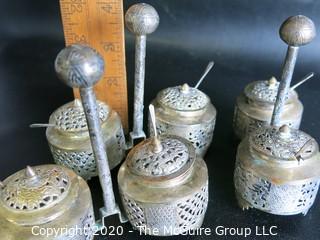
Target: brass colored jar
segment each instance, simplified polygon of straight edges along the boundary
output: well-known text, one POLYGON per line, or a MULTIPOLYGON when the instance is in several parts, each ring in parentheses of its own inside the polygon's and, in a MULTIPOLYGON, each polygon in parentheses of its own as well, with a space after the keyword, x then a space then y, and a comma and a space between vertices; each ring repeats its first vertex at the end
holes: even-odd
POLYGON ((127 216, 133 227, 146 234, 164 236, 180 234, 201 227, 208 204, 208 174, 206 165, 201 157, 196 156, 195 151, 191 144, 184 139, 176 136, 169 136, 163 135, 158 138, 150 138, 142 142, 133 148, 128 155, 126 160, 122 165, 118 174, 118 180, 120 193, 127 216))
MULTIPOLYGON (((190 141, 195 148, 197 155, 203 157, 207 151, 212 141, 216 118, 217 113, 208 96, 201 91, 185 84, 181 86, 171 87, 159 92, 156 98, 152 103, 155 107, 156 119, 156 126, 159 135, 164 134, 180 136, 190 141)), ((149 131, 152 136, 152 129, 149 117, 149 131)))
MULTIPOLYGON (((75 171, 75 172, 86 180, 98 175, 95 158, 93 154, 85 116, 82 105, 80 100, 74 100, 74 101, 66 104, 59 108, 50 116, 49 123, 46 133, 47 138, 54 160, 57 164, 65 166, 75 171)), ((120 118, 116 112, 109 108, 110 107, 102 102, 98 101, 99 110, 99 114, 101 122, 102 132, 106 146, 110 167, 111 169, 118 165, 123 159, 125 155, 125 140, 120 118)))
POLYGON ((14 174, 5 179, 1 185, 0 192, 0 227, 1 239, 6 240, 41 240, 45 239, 52 240, 92 240, 95 221, 90 190, 86 182, 72 171, 62 166, 54 165, 40 165, 33 168, 29 167, 14 174), (54 235, 52 231, 55 231, 54 235))
MULTIPOLYGON (((239 96, 236 101, 233 125, 235 134, 239 139, 243 139, 247 134, 260 127, 265 125, 270 124, 272 114, 279 86, 279 82, 273 77, 269 80, 265 81, 256 81, 249 84, 244 88, 244 93, 239 96)), ((299 99, 296 91, 290 89, 281 117, 280 125, 286 124, 292 128, 299 129, 303 112, 303 106, 299 99)))
POLYGON ((254 131, 242 141, 238 148, 234 178, 236 194, 239 204, 243 209, 254 208, 258 209, 262 211, 278 215, 292 215, 301 213, 305 215, 314 202, 316 197, 320 182, 320 157, 318 143, 309 135, 301 131, 283 125, 282 127, 262 127, 254 131))

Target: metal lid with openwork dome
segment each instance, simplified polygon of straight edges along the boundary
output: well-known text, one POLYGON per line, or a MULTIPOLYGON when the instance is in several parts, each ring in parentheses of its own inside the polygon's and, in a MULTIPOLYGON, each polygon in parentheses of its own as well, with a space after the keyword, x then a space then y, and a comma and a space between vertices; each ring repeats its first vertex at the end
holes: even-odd
POLYGON ((299 160, 306 160, 312 157, 319 152, 318 142, 309 135, 299 130, 294 129, 290 128, 286 125, 283 125, 281 128, 273 127, 260 128, 251 135, 249 139, 249 143, 252 148, 258 152, 265 155, 282 160, 299 160))
MULTIPOLYGON (((278 91, 279 86, 279 82, 273 77, 271 79, 263 81, 256 81, 251 83, 247 85, 244 91, 246 97, 254 101, 270 103, 272 104, 275 103, 278 91)), ((292 97, 293 97, 293 91, 289 91, 289 96, 285 97, 288 99, 292 97)))
POLYGON ((181 86, 167 88, 159 92, 158 97, 157 95, 157 100, 162 106, 170 108, 175 110, 182 111, 196 111, 205 108, 210 102, 209 97, 201 91, 195 88, 189 87, 188 84, 184 84, 181 86))
POLYGON ((127 165, 130 171, 136 175, 149 178, 155 179, 159 178, 164 180, 164 177, 174 178, 184 173, 190 169, 192 165, 196 158, 195 152, 193 148, 183 139, 179 137, 173 136, 160 136, 157 138, 151 138, 144 141, 135 147, 129 154, 127 159, 127 165))
POLYGON ((59 166, 51 165, 43 165, 32 168, 28 167, 10 176, 2 183, 2 189, 0 192, 0 198, 2 205, 11 210, 17 212, 33 212, 50 208, 54 206, 65 198, 68 194, 70 187, 70 182, 68 174, 59 166))
MULTIPOLYGON (((55 128, 63 132, 75 133, 77 132, 88 131, 87 123, 84 111, 80 100, 77 99, 64 105, 57 109, 50 117, 49 124, 55 126, 55 128)), ((104 103, 100 101, 97 101, 99 109, 100 122, 105 122, 108 118, 110 110, 108 106, 104 103)))

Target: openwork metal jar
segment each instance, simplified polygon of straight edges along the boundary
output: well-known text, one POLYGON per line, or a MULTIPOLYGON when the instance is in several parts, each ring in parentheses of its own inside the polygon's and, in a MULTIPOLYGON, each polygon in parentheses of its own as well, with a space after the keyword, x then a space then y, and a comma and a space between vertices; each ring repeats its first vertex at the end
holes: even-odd
POLYGON ((237 198, 240 206, 244 209, 251 207, 270 213, 280 215, 306 214, 314 202, 319 187, 320 179, 320 160, 318 144, 311 136, 301 131, 289 128, 286 124, 279 128, 275 127, 264 127, 257 129, 242 141, 238 148, 234 178, 236 193, 237 198))
MULTIPOLYGON (((95 158, 93 154, 84 111, 80 100, 74 100, 74 101, 66 104, 59 108, 50 116, 49 123, 50 126, 47 129, 46 134, 54 160, 58 164, 63 165, 75 171, 78 175, 82 176, 86 180, 98 175, 95 158)), ((120 118, 116 112, 111 109, 107 105, 102 102, 98 101, 99 114, 102 128, 102 132, 106 146, 110 167, 113 168, 119 164, 123 159, 125 155, 125 140, 120 118)))
MULTIPOLYGON (((156 117, 156 125, 158 134, 164 134, 180 136, 191 142, 195 148, 198 155, 203 157, 207 151, 212 141, 216 118, 217 111, 210 101, 209 97, 201 91, 195 88, 190 87, 186 84, 182 85, 183 86, 170 87, 159 92, 156 98, 152 103, 155 107, 156 117)), ((149 131, 152 132, 152 129, 149 118, 149 131)))
POLYGON ((27 240, 38 240, 42 239, 59 240, 89 240, 93 239, 93 229, 95 223, 90 189, 84 180, 72 171, 62 166, 54 165, 42 165, 31 168, 29 167, 10 176, 1 184, 0 197, 0 227, 1 239, 8 240, 22 239, 27 240), (49 231, 56 231, 55 234, 45 236, 42 234, 50 234, 49 231))
MULTIPOLYGON (((273 76, 270 80, 253 82, 246 86, 243 93, 237 99, 234 116, 234 132, 238 138, 243 139, 247 133, 249 133, 258 128, 265 125, 270 124, 279 86, 279 83, 273 76)), ((293 128, 297 129, 299 128, 303 112, 303 104, 299 101, 297 92, 291 89, 286 97, 287 99, 284 106, 280 122, 281 125, 286 124, 293 128)))
POLYGON ((123 203, 124 208, 133 227, 147 234, 164 236, 180 234, 200 227, 203 221, 207 207, 208 201, 208 174, 206 165, 202 158, 196 156, 194 149, 191 144, 184 139, 176 136, 169 136, 161 135, 156 143, 154 137, 143 141, 132 149, 120 169, 118 175, 119 188, 123 203))

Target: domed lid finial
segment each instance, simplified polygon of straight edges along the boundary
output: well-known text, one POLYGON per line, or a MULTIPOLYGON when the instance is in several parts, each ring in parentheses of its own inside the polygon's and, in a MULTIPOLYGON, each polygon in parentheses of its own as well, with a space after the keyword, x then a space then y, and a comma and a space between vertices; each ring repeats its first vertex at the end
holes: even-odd
POLYGON ((271 86, 271 88, 277 86, 278 81, 277 80, 273 75, 269 80, 268 83, 270 88, 271 86))
POLYGON ((181 92, 184 93, 189 93, 190 87, 187 83, 184 83, 181 87, 181 92))
POLYGON ((29 166, 26 167, 26 172, 25 173, 28 178, 32 178, 36 177, 36 174, 33 168, 29 166))

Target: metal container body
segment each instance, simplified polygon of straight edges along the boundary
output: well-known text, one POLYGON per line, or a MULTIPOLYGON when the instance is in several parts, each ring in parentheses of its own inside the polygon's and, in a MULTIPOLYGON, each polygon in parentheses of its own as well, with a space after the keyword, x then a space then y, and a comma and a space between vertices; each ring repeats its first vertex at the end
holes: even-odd
MULTIPOLYGON (((273 110, 273 106, 271 107, 267 105, 256 105, 249 103, 244 95, 242 95, 237 98, 234 114, 233 126, 235 134, 239 139, 243 139, 247 134, 249 134, 256 129, 270 124, 272 114, 273 110)), ((303 105, 297 98, 296 101, 288 103, 284 106, 284 110, 281 116, 280 126, 285 124, 295 129, 299 129, 302 117, 303 111, 303 105)))
POLYGON ((0 220, 0 225, 1 239, 6 240, 14 240, 18 239, 31 240, 41 240, 45 239, 56 240, 92 240, 94 237, 93 233, 95 221, 90 190, 85 181, 70 170, 54 165, 43 165, 34 167, 36 174, 41 168, 46 170, 51 177, 40 178, 39 185, 33 189, 25 190, 27 184, 26 181, 20 181, 22 174, 21 172, 4 180, 4 187, 1 191, 0 220), (59 186, 59 189, 52 188, 51 184, 59 186), (56 231, 53 235, 51 231, 56 231), (52 234, 47 236, 42 234, 52 234), (39 197, 43 195, 43 199, 39 197))
MULTIPOLYGON (((134 174, 130 169, 129 164, 131 155, 129 153, 128 157, 119 170, 118 177, 119 189, 125 211, 133 227, 146 234, 164 236, 176 235, 201 227, 204 218, 208 203, 208 174, 205 162, 199 157, 194 156, 194 162, 187 171, 181 174, 177 174, 172 178, 165 176, 161 176, 156 180, 152 177, 145 177, 134 174)), ((175 167, 174 164, 179 164, 182 162, 172 163, 170 159, 166 160, 171 162, 171 168, 175 167)), ((165 153, 158 158, 164 159, 169 153, 165 153)), ((162 164, 153 162, 151 165, 155 163, 155 167, 162 164)), ((144 162, 144 158, 141 158, 138 162, 144 162)), ((173 143, 172 146, 178 146, 173 143)))
MULTIPOLYGON (((175 135, 188 140, 194 146, 197 155, 203 157, 206 153, 212 141, 216 119, 217 111, 210 101, 210 99, 205 94, 198 90, 193 88, 187 87, 187 93, 183 93, 183 90, 181 90, 184 86, 175 87, 162 90, 157 97, 152 103, 155 107, 156 121, 156 126, 159 134, 175 135)), ((149 131, 151 135, 153 130, 151 126, 150 117, 149 119, 149 131)))
MULTIPOLYGON (((54 127, 48 127, 46 133, 47 138, 55 163, 65 166, 73 170, 82 177, 87 180, 98 175, 98 172, 92 149, 89 135, 86 126, 84 131, 74 132, 62 131, 54 127)), ((117 166, 123 159, 125 155, 125 139, 119 115, 114 110, 108 110, 108 112, 101 124, 102 133, 106 147, 109 163, 111 169, 117 166)), ((55 114, 54 112, 50 119, 49 123, 54 123, 55 114)), ((64 118, 68 118, 70 114, 66 110, 64 118)), ((100 107, 104 105, 105 109, 107 106, 101 102, 99 102, 100 107)), ((64 106, 70 106, 70 103, 64 106)), ((102 113, 100 108, 100 117, 102 113)), ((84 116, 80 117, 84 119, 84 116)))
MULTIPOLYGON (((243 139, 248 134, 260 127, 270 125, 271 120, 279 84, 273 77, 268 81, 259 81, 253 82, 246 86, 244 92, 237 98, 234 113, 233 126, 235 134, 239 139, 243 139)), ((303 112, 303 106, 298 98, 298 94, 293 90, 291 90, 283 108, 283 112, 281 114, 280 122, 279 126, 286 124, 292 128, 299 129, 303 112)))
MULTIPOLYGON (((243 209, 255 208, 268 213, 279 215, 292 215, 301 213, 305 215, 313 204, 315 200, 319 187, 320 181, 320 173, 319 169, 320 163, 319 153, 316 153, 308 159, 297 161, 297 159, 289 159, 287 162, 280 158, 276 158, 257 152, 252 148, 248 136, 240 144, 238 148, 234 177, 235 190, 239 205, 243 209)), ((300 155, 311 153, 311 149, 317 149, 314 142, 304 142, 306 138, 303 136, 296 140, 296 146, 307 146, 300 155)), ((279 149, 279 154, 292 154, 291 149, 287 151, 282 151, 282 146, 280 142, 275 140, 275 149, 279 149)), ((270 142, 263 146, 273 153, 273 148, 267 145, 274 144, 270 142)))

